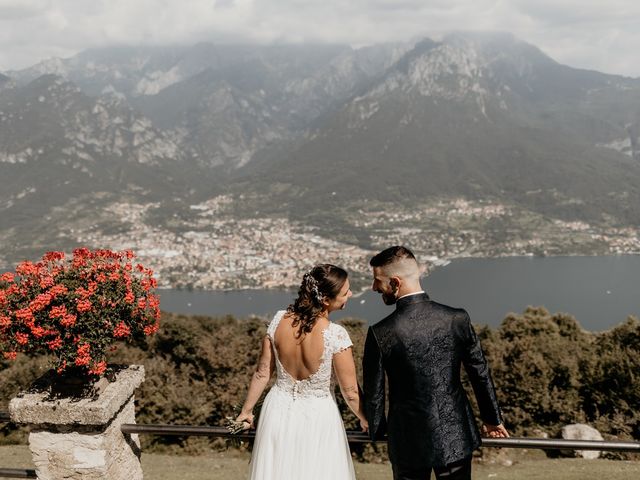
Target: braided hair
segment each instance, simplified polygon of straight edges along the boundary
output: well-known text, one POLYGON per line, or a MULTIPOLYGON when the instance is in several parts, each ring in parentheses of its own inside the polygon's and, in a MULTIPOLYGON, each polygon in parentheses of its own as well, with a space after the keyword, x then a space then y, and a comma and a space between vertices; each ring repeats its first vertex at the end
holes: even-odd
POLYGON ((298 295, 294 303, 288 306, 287 312, 294 314, 293 327, 298 327, 296 337, 298 338, 310 332, 315 324, 317 318, 325 309, 324 301, 334 298, 339 294, 347 279, 348 275, 345 270, 337 266, 330 264, 320 264, 315 266, 304 275, 298 293, 298 295))

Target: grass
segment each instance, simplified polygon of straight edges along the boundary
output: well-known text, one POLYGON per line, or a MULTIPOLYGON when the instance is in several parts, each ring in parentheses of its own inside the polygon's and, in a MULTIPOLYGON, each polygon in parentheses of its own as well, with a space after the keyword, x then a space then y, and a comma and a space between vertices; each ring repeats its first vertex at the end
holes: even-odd
MULTIPOLYGON (((514 463, 510 466, 505 466, 499 463, 474 464, 473 480, 495 479, 522 480, 627 480, 640 477, 640 461, 627 461, 568 459, 549 459, 541 451, 510 451, 507 455, 514 463)), ((145 478, 157 480, 239 480, 247 478, 249 454, 229 451, 197 456, 154 454, 142 454, 142 464, 145 478)), ((0 446, 0 468, 33 468, 28 446, 0 446)), ((357 478, 361 480, 390 480, 392 476, 390 464, 367 464, 355 462, 357 478)))

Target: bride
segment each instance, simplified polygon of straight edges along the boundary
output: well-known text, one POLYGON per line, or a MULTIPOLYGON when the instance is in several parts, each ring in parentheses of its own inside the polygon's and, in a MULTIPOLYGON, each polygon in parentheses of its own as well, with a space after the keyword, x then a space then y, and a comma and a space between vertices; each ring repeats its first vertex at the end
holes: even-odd
POLYGON ((362 394, 358 385, 350 338, 345 328, 329 321, 329 313, 344 307, 351 294, 347 272, 334 265, 322 264, 316 266, 304 275, 296 301, 285 311, 279 311, 269 324, 256 370, 249 385, 248 393, 237 422, 247 422, 253 427, 254 416, 252 411, 275 371, 276 381, 264 400, 258 423, 252 456, 250 479, 263 480, 343 480, 356 480, 343 423, 335 401, 332 371, 337 379, 344 399, 360 421, 363 431, 367 431, 368 425, 363 413, 362 394))

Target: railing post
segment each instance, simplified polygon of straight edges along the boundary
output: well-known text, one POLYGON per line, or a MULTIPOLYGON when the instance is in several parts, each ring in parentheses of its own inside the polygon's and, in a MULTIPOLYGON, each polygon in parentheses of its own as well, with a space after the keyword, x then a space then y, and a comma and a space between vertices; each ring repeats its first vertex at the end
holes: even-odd
POLYGON ((29 446, 32 453, 38 480, 56 480, 64 478, 70 480, 108 479, 113 480, 142 480, 143 476, 140 461, 140 445, 137 435, 123 434, 120 425, 135 423, 134 392, 144 379, 144 368, 136 364, 118 372, 115 381, 107 384, 96 398, 76 400, 72 399, 48 399, 46 393, 22 393, 10 401, 9 410, 12 422, 30 425, 29 446))

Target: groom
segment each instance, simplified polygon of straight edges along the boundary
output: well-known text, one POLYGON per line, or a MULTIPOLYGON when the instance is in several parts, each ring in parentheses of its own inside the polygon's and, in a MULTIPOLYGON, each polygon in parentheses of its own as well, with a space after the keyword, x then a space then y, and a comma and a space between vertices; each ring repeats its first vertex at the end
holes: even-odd
POLYGON ((461 309, 457 309, 431 301, 420 285, 420 269, 412 252, 405 247, 395 246, 382 251, 370 260, 374 277, 372 289, 381 294, 386 305, 396 304, 395 311, 378 323, 369 328, 365 345, 363 364, 365 407, 372 440, 381 440, 388 432, 388 450, 393 469, 394 480, 427 480, 433 468, 437 479, 471 480, 471 452, 480 446, 481 441, 471 408, 460 379, 461 364, 465 367, 479 406, 485 434, 492 437, 507 437, 487 363, 467 313, 461 309), (389 399, 388 420, 385 415, 385 373, 388 380, 389 399))

